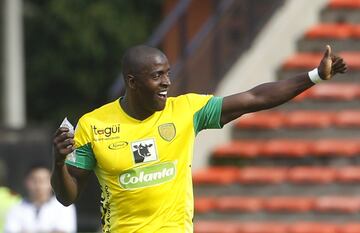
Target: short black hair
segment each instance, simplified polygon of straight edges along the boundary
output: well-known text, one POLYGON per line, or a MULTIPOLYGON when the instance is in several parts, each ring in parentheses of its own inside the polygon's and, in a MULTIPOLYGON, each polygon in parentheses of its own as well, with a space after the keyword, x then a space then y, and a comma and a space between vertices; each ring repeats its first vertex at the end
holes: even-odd
POLYGON ((30 175, 30 172, 31 174, 34 170, 41 169, 46 169, 50 171, 50 167, 47 162, 41 161, 35 161, 31 163, 26 170, 25 175, 26 176, 30 175))
POLYGON ((122 58, 122 71, 123 77, 125 77, 129 74, 135 75, 139 72, 141 71, 149 56, 159 55, 164 56, 166 57, 164 53, 158 49, 156 48, 145 45, 136 45, 138 46, 131 47, 126 50, 122 58))

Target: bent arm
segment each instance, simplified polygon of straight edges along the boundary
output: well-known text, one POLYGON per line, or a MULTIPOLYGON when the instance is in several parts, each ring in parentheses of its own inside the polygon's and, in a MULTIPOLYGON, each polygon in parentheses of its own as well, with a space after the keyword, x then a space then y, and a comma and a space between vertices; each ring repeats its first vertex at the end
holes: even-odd
POLYGON ((68 206, 74 203, 77 199, 84 188, 87 181, 91 172, 87 170, 74 167, 70 165, 60 164, 54 164, 51 180, 51 184, 55 193, 57 200, 64 205, 68 206))
POLYGON ((279 105, 284 103, 293 98, 302 92, 314 85, 314 83, 309 79, 307 74, 303 74, 295 77, 275 82, 264 83, 244 92, 224 97, 223 102, 222 108, 221 123, 223 125, 239 117, 244 114, 257 111, 271 108, 279 105))
POLYGON ((84 188, 87 181, 91 172, 90 170, 81 169, 70 165, 65 165, 65 160, 68 154, 72 153, 75 148, 74 134, 70 133, 68 128, 60 127, 55 133, 53 141, 53 153, 54 163, 51 178, 51 184, 57 198, 59 202, 66 206, 70 205, 75 202, 84 188))

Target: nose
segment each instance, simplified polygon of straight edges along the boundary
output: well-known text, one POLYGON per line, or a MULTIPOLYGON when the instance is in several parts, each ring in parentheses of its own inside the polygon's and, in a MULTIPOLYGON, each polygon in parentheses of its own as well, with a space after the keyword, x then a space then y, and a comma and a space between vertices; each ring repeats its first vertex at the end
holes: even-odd
POLYGON ((164 74, 162 80, 161 85, 162 83, 162 85, 167 87, 171 85, 170 76, 168 74, 164 74))

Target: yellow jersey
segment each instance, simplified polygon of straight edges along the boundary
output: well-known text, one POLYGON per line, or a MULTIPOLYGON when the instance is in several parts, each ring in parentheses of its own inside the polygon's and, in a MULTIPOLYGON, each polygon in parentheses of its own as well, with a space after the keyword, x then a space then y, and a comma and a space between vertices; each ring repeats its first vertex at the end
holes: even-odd
POLYGON ((221 128, 220 121, 222 102, 222 98, 209 95, 187 94, 181 96, 168 98, 164 109, 155 113, 146 119, 141 121, 131 117, 124 112, 118 100, 105 105, 81 117, 75 130, 75 139, 76 149, 74 154, 66 159, 67 164, 80 168, 94 171, 98 179, 102 192, 101 199, 103 232, 148 233, 188 233, 193 232, 193 194, 191 168, 193 153, 194 138, 200 130, 212 128, 221 128))

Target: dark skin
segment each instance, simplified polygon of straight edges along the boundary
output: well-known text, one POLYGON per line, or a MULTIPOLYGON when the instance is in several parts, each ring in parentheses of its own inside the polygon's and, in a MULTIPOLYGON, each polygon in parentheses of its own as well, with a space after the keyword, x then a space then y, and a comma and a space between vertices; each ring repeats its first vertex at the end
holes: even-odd
MULTIPOLYGON (((126 92, 120 103, 125 112, 130 116, 139 120, 143 120, 147 118, 157 111, 161 111, 164 108, 168 90, 171 84, 169 76, 170 67, 166 57, 163 53, 158 50, 144 46, 138 46, 133 53, 128 56, 123 63, 127 67, 123 67, 126 86, 126 92)), ((244 114, 271 108, 277 106, 286 102, 314 85, 314 84, 309 78, 307 73, 288 79, 266 83, 257 86, 247 91, 224 97, 220 122, 224 125, 244 114)), ((75 148, 74 135, 68 132, 68 128, 59 128, 54 135, 53 143, 54 165, 51 182, 57 198, 64 205, 69 205, 75 202, 84 188, 91 172, 87 170, 81 169, 71 166, 65 165, 64 161, 67 154, 71 153, 75 148)), ((338 73, 346 73, 347 67, 342 58, 331 54, 331 49, 328 45, 318 67, 318 71, 321 79, 328 80, 338 73)))

